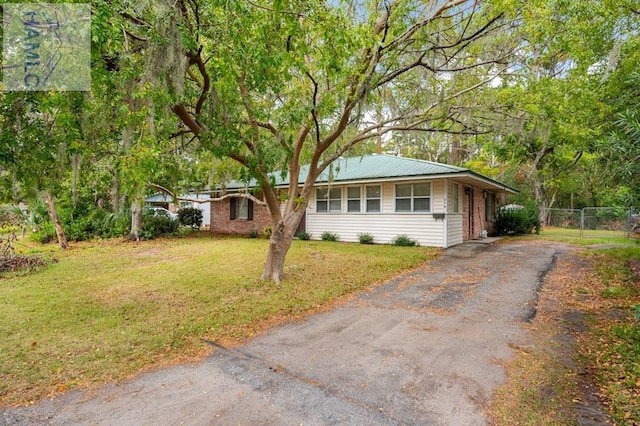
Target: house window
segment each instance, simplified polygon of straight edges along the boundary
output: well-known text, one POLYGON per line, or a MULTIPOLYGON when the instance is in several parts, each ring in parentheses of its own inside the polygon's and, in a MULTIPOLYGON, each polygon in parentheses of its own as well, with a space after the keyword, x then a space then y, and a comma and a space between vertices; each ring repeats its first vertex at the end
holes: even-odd
POLYGON ((239 198, 230 198, 230 220, 240 219, 249 220, 253 220, 253 201, 246 198, 239 198))
POLYGON ((341 188, 317 188, 316 191, 316 212, 341 212, 341 188))
POLYGON ((374 186, 366 186, 366 212, 381 212, 381 187, 378 185, 374 186))
POLYGON ((430 207, 431 195, 431 183, 421 183, 417 184, 395 184, 396 193, 395 200, 396 212, 428 212, 432 209, 430 207))
POLYGON ((453 185, 453 213, 459 213, 459 184, 455 183, 453 185))
POLYGON ((355 212, 359 213, 361 210, 361 187, 347 187, 347 212, 355 212))

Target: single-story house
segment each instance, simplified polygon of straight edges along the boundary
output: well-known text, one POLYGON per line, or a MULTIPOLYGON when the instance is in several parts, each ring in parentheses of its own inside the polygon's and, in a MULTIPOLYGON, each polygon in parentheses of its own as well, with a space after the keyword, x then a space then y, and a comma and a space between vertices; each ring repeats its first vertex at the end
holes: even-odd
MULTIPOLYGON (((505 203, 506 194, 518 192, 511 187, 465 168, 427 161, 387 155, 366 155, 336 160, 318 179, 297 232, 311 233, 311 239, 320 239, 325 230, 339 235, 339 241, 358 242, 360 233, 372 234, 375 243, 389 243, 399 235, 405 234, 423 246, 448 247, 491 233, 498 206, 505 203)), ((249 234, 253 231, 260 232, 272 223, 267 208, 244 198, 227 198, 211 204, 211 231, 217 233, 249 234)), ((226 185, 226 192, 250 191, 254 185, 232 182, 226 185)), ((277 175, 275 186, 286 190, 289 176, 282 177, 277 175)), ((304 182, 308 167, 301 168, 300 183, 304 182)))
MULTIPOLYGON (((208 202, 197 203, 192 201, 179 201, 179 205, 175 204, 172 196, 165 193, 157 193, 153 195, 145 198, 145 204, 151 206, 162 207, 172 212, 176 212, 180 208, 187 207, 200 209, 203 213, 203 219, 202 226, 206 228, 210 227, 210 222, 211 214, 210 210, 211 204, 208 202)), ((199 200, 206 200, 210 198, 209 193, 190 193, 188 194, 180 195, 180 197, 199 200)))

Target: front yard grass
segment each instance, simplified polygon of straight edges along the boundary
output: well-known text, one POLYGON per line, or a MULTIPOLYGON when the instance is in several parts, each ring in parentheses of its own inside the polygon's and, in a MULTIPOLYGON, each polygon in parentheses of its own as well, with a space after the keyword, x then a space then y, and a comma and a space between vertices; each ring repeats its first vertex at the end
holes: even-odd
POLYGON ((552 227, 543 227, 539 238, 563 242, 581 246, 608 244, 622 244, 627 245, 640 244, 640 239, 637 238, 637 234, 631 233, 626 239, 626 233, 622 231, 594 230, 584 230, 581 235, 580 229, 575 229, 552 227))
POLYGON ((35 273, 3 275, 0 281, 0 405, 28 404, 37 400, 69 389, 122 380, 146 369, 181 362, 197 360, 210 351, 201 339, 231 344, 247 339, 271 325, 298 318, 305 314, 326 308, 336 299, 363 289, 438 255, 438 250, 421 247, 404 247, 335 243, 316 241, 294 241, 285 266, 286 279, 279 285, 259 280, 268 248, 268 240, 201 237, 203 236, 135 243, 109 241, 76 244, 65 252, 46 247, 46 255, 55 257, 58 261, 35 273))

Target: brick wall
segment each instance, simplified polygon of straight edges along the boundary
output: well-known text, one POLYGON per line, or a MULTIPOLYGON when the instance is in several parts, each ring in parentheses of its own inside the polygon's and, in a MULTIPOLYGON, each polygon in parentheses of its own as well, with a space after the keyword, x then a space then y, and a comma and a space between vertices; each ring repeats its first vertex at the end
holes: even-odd
POLYGON ((485 221, 485 200, 483 196, 483 190, 478 188, 473 188, 473 211, 472 215, 473 227, 472 232, 470 232, 469 213, 469 209, 470 205, 469 200, 470 195, 468 191, 463 191, 463 210, 464 214, 463 227, 463 232, 464 240, 479 238, 483 230, 491 231, 493 224, 494 223, 485 221))
POLYGON ((229 198, 221 201, 211 203, 211 224, 210 229, 212 233, 226 234, 249 235, 251 231, 255 229, 261 234, 263 229, 273 223, 267 207, 254 203, 253 208, 253 220, 241 219, 230 220, 230 214, 231 202, 229 198))

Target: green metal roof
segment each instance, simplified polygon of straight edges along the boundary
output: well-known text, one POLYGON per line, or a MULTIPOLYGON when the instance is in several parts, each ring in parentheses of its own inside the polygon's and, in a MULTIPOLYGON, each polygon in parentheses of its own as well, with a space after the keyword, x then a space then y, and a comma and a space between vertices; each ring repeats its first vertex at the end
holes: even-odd
MULTIPOLYGON (((466 180, 479 181, 490 187, 503 189, 509 192, 518 192, 512 188, 465 168, 428 161, 381 154, 345 158, 340 158, 332 163, 316 180, 316 184, 358 181, 366 181, 396 179, 427 176, 432 177, 446 177, 456 175, 465 176, 466 180)), ((227 184, 226 189, 237 189, 256 186, 256 182, 252 179, 248 184, 235 181, 227 184)), ((274 173, 277 186, 288 186, 289 180, 288 174, 274 173)), ((303 183, 306 179, 309 166, 301 166, 299 182, 303 183)))
MULTIPOLYGON (((318 183, 331 181, 335 182, 359 180, 387 179, 391 178, 436 175, 440 175, 467 171, 467 169, 428 161, 385 155, 365 155, 367 156, 344 158, 338 159, 327 169, 322 173, 316 181, 318 183)), ((303 181, 307 171, 306 165, 304 169, 301 173, 301 180, 303 181)))

